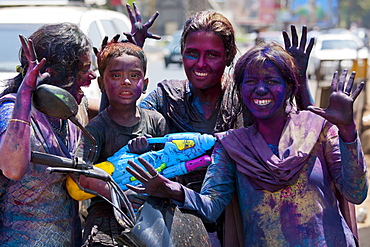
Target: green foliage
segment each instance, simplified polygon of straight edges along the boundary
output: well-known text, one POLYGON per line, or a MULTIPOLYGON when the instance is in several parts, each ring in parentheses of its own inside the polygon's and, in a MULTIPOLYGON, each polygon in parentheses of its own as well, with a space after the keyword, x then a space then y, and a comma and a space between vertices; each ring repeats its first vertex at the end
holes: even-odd
POLYGON ((356 22, 360 24, 360 26, 370 28, 370 1, 366 0, 339 0, 340 16, 340 26, 342 27, 349 28, 352 22, 356 22))

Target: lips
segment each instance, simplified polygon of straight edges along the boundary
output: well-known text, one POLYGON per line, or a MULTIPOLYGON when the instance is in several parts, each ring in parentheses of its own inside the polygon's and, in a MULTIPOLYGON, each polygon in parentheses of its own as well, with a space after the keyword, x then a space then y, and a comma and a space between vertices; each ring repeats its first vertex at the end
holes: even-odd
POLYGON ((253 101, 252 99, 253 103, 259 106, 265 106, 271 103, 272 101, 272 99, 253 99, 253 101))

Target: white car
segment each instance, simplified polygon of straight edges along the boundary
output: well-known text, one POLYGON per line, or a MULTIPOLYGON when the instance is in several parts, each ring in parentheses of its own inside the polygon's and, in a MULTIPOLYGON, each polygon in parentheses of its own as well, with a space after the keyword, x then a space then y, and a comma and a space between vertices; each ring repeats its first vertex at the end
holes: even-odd
MULTIPOLYGON (((122 13, 103 9, 99 9, 80 6, 74 6, 69 5, 65 6, 34 6, 12 7, 0 7, 0 80, 10 78, 16 75, 15 69, 19 62, 19 51, 21 46, 18 35, 21 34, 27 37, 31 34, 39 27, 46 24, 65 22, 69 22, 77 24, 81 30, 89 36, 94 46, 100 49, 101 41, 106 35, 110 39, 117 34, 121 34, 121 38, 125 38, 122 32, 128 32, 131 28, 131 24, 129 18, 122 13)), ((99 97, 100 90, 98 88, 97 83, 92 83, 92 85, 84 90, 90 97, 99 97)), ((92 69, 96 70, 97 66, 95 62, 92 69)))
POLYGON ((368 49, 364 45, 361 39, 355 35, 349 32, 342 32, 338 33, 326 33, 320 34, 316 37, 315 44, 312 50, 307 71, 310 78, 312 75, 319 76, 320 80, 327 76, 331 77, 336 70, 340 71, 344 69, 352 70, 353 60, 360 58, 363 59, 368 57, 368 49))

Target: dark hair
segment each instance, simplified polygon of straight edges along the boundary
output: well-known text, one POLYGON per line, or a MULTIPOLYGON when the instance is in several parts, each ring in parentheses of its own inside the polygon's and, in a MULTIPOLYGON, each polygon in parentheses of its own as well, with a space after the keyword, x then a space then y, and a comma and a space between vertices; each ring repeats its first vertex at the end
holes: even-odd
POLYGON ((226 53, 226 65, 229 66, 231 65, 235 57, 237 51, 237 47, 235 41, 235 36, 233 26, 227 18, 221 14, 214 11, 200 11, 191 16, 186 22, 183 29, 181 40, 181 52, 184 49, 187 37, 191 33, 201 31, 212 32, 219 36, 222 39, 226 53))
MULTIPOLYGON (((44 80, 44 83, 51 84, 62 87, 69 87, 76 82, 82 55, 91 52, 91 43, 88 37, 74 24, 65 22, 67 23, 51 24, 47 24, 42 26, 29 37, 33 42, 38 61, 46 57, 46 62, 40 72, 45 72, 46 68, 50 68, 56 71, 56 74, 44 80)), ((20 49, 20 53, 21 71, 15 78, 8 80, 8 84, 2 95, 9 93, 16 93, 28 68, 28 62, 22 49, 20 49)))
POLYGON ((252 48, 239 58, 235 66, 234 77, 236 88, 239 97, 240 99, 241 86, 245 73, 248 72, 258 70, 262 67, 265 62, 269 61, 273 63, 280 71, 284 79, 288 85, 292 86, 292 94, 289 99, 290 103, 293 104, 293 99, 298 90, 299 74, 295 59, 280 45, 276 43, 272 42, 267 42, 269 43, 262 42, 252 48))
POLYGON ((142 67, 143 67, 144 74, 146 74, 147 64, 147 59, 145 54, 143 50, 138 46, 131 43, 125 42, 119 42, 115 43, 111 43, 106 46, 97 54, 97 58, 100 77, 101 75, 102 77, 109 61, 113 58, 121 56, 124 54, 134 56, 140 59, 142 67))

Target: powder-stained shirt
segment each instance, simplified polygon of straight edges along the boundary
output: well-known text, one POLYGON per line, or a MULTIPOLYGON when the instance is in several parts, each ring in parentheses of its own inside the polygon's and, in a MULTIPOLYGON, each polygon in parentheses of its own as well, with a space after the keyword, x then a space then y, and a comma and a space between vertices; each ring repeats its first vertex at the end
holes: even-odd
MULTIPOLYGON (((159 113, 145 109, 138 108, 140 113, 140 119, 138 123, 130 127, 120 125, 113 120, 108 114, 106 109, 90 121, 86 128, 95 139, 97 144, 97 151, 93 161, 93 163, 99 163, 105 161, 130 141, 135 138, 147 134, 156 137, 163 136, 168 133, 168 129, 164 117, 159 113)), ((91 148, 93 144, 91 140, 84 135, 78 149, 78 156, 84 158, 82 159, 87 160, 91 148)))
MULTIPOLYGON (((336 189, 340 192, 344 198, 353 203, 359 204, 366 198, 368 186, 367 181, 367 170, 359 138, 352 143, 345 143, 338 137, 338 128, 326 121, 324 126, 317 140, 313 140, 313 147, 309 153, 300 152, 302 146, 296 148, 298 157, 307 156, 298 177, 290 184, 279 190, 272 192, 265 189, 257 189, 251 178, 241 171, 234 159, 230 155, 230 146, 227 152, 221 140, 234 131, 246 131, 243 129, 233 130, 219 136, 220 140, 216 145, 213 154, 213 163, 210 165, 200 194, 184 187, 186 198, 183 208, 197 210, 207 219, 214 222, 231 200, 235 191, 238 197, 243 227, 244 246, 356 246, 354 238, 351 231, 339 209, 339 205, 336 195, 336 189)), ((279 165, 279 161, 294 158, 291 149, 299 138, 300 144, 306 144, 305 140, 291 133, 284 133, 290 135, 285 138, 289 143, 287 148, 283 150, 279 143, 279 153, 282 157, 273 157, 265 163, 275 160, 279 160, 274 165, 279 165)), ((263 157, 268 153, 274 155, 266 143, 251 152, 250 160, 259 160, 258 153, 263 157)), ((257 137, 256 142, 262 141, 257 137)), ((309 134, 309 125, 307 131, 309 134)))
MULTIPOLYGON (((59 173, 50 173, 46 170, 47 166, 34 163, 29 163, 28 169, 25 175, 19 180, 10 180, 0 173, 0 246, 71 246, 74 240, 81 242, 81 228, 78 213, 78 204, 69 196, 65 187, 65 181, 66 175, 59 173)), ((68 146, 65 145, 53 131, 51 126, 42 113, 32 109, 31 114, 31 150, 36 151, 53 154, 64 157, 71 158, 75 151, 80 133, 74 124, 68 121, 68 146)), ((14 108, 15 95, 7 95, 0 101, 0 140, 3 138, 14 108)))

